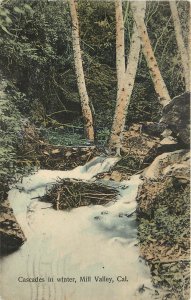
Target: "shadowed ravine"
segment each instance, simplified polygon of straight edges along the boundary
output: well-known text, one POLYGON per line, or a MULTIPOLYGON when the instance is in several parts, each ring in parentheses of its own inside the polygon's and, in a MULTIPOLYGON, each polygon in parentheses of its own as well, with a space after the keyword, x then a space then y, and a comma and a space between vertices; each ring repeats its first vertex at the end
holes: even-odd
POLYGON ((78 167, 71 171, 58 171, 40 170, 35 174, 24 178, 22 184, 19 184, 9 192, 9 199, 17 219, 27 239, 24 245, 16 252, 6 257, 1 260, 1 299, 6 300, 61 300, 65 299, 74 300, 120 300, 129 300, 154 299, 149 270, 144 261, 139 258, 139 250, 137 240, 136 216, 134 212, 137 205, 135 199, 138 187, 141 181, 137 175, 131 177, 130 181, 124 181, 120 183, 108 182, 108 184, 116 187, 121 192, 118 201, 104 206, 79 207, 70 211, 57 211, 51 208, 50 204, 38 201, 36 197, 45 194, 46 185, 55 182, 57 178, 74 178, 86 180, 91 180, 98 173, 109 170, 112 165, 116 163, 117 158, 105 158, 101 157, 94 159, 82 167, 78 167), (18 277, 24 278, 44 278, 44 282, 19 282, 18 277), (110 282, 95 282, 97 277, 112 278, 110 282), (57 278, 75 278, 73 282, 57 282, 57 278), (80 277, 91 276, 91 282, 80 282, 80 277), (48 277, 53 277, 54 282, 48 282, 48 277), (126 281, 121 281, 126 275, 126 281))

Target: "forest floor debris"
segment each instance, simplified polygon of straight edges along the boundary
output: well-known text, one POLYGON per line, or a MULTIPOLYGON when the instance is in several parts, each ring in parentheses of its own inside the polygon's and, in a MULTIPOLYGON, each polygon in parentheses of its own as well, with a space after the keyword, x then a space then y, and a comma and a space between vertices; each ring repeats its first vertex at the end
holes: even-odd
POLYGON ((190 188, 189 184, 178 179, 168 177, 170 178, 161 178, 160 181, 146 181, 141 188, 140 194, 138 198, 138 215, 139 219, 138 234, 141 256, 149 262, 154 285, 161 296, 161 299, 184 300, 189 299, 189 282, 190 254, 190 211, 189 207, 190 203, 190 188), (161 295, 161 291, 163 292, 163 296, 161 295))
MULTIPOLYGON (((142 124, 132 124, 128 130, 123 132, 123 136, 121 152, 121 160, 114 166, 110 172, 103 173, 98 175, 97 178, 101 179, 110 180, 120 181, 129 179, 130 175, 141 172, 148 164, 144 164, 144 161, 147 156, 150 156, 150 152, 153 147, 158 147, 160 139, 156 136, 150 136, 147 134, 142 132, 142 124)), ((152 161, 152 158, 149 160, 152 161)), ((154 155, 153 158, 154 160, 154 155)))
POLYGON ((96 156, 97 156, 104 152, 103 147, 99 147, 88 145, 81 146, 77 145, 76 146, 54 145, 49 143, 39 132, 33 125, 28 122, 23 126, 23 130, 22 134, 23 138, 23 142, 19 149, 19 153, 17 162, 21 167, 32 166, 38 167, 42 169, 57 170, 69 170, 74 168, 80 165, 83 165, 89 161, 96 156))
POLYGON ((53 185, 52 189, 47 190, 47 192, 44 196, 40 198, 41 201, 48 202, 52 203, 54 209, 59 210, 70 209, 82 206, 95 205, 104 205, 112 201, 116 201, 117 199, 118 191, 111 187, 106 186, 100 183, 86 182, 78 180, 70 179, 62 179, 57 181, 57 183, 53 185))

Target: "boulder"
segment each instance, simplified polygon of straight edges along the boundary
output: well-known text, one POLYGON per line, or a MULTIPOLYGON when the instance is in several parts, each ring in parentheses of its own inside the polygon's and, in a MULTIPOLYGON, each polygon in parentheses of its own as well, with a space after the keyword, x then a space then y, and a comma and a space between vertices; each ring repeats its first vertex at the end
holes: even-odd
POLYGON ((167 126, 165 123, 149 122, 140 123, 142 124, 142 133, 144 133, 150 136, 159 137, 160 137, 162 133, 163 133, 167 126))
POLYGON ((151 165, 142 172, 141 179, 143 179, 143 184, 140 186, 137 198, 138 204, 139 202, 138 208, 139 214, 144 215, 150 215, 154 204, 159 195, 163 195, 166 191, 167 195, 171 193, 172 187, 175 186, 179 189, 180 186, 189 186, 190 180, 190 155, 189 151, 185 150, 179 150, 174 152, 164 153, 155 158, 151 165))
POLYGON ((8 200, 7 200, 0 204, 0 251, 0 255, 5 255, 12 252, 17 249, 23 244, 26 239, 19 225, 14 216, 13 211, 10 207, 8 200))
POLYGON ((152 148, 149 151, 144 158, 143 163, 143 167, 145 167, 152 163, 153 162, 155 158, 164 153, 171 152, 173 152, 177 150, 181 150, 183 148, 181 143, 178 142, 177 139, 171 136, 168 136, 164 138, 157 144, 152 148))
POLYGON ((143 173, 142 173, 145 178, 155 180, 160 180, 160 177, 166 176, 167 177, 171 176, 175 177, 180 178, 181 176, 188 179, 189 181, 190 175, 190 155, 189 151, 185 150, 179 150, 171 152, 167 153, 164 153, 156 157, 155 159, 149 167, 145 169, 143 173))
POLYGON ((160 123, 162 123, 166 124, 171 131, 175 134, 179 141, 183 142, 185 145, 189 146, 190 144, 190 94, 191 93, 187 92, 185 93, 174 98, 173 98, 171 102, 164 107, 162 119, 161 118, 160 123))

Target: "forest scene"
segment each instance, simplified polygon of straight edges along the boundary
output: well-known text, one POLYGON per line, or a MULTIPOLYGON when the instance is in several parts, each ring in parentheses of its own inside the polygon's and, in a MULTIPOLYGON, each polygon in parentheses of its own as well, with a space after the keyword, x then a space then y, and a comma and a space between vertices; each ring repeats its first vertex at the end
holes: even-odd
POLYGON ((0 198, 0 299, 5 300, 155 300, 190 300, 190 295, 190 41, 190 1, 175 1, 81 0, 1 0, 0 5, 0 198), (59 282, 58 277, 64 279, 64 285, 59 282))

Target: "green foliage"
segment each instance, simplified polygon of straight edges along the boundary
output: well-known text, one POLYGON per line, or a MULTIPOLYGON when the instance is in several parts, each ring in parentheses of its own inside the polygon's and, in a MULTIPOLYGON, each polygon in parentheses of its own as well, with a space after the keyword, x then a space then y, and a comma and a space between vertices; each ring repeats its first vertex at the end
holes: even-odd
POLYGON ((9 26, 9 30, 13 36, 12 38, 2 33, 2 38, 0 41, 0 63, 3 70, 7 77, 13 80, 20 91, 26 93, 31 102, 36 100, 42 103, 48 113, 55 111, 61 107, 65 107, 62 101, 69 101, 70 97, 73 97, 73 90, 76 90, 75 76, 72 65, 71 58, 72 53, 71 48, 71 39, 69 22, 70 22, 67 6, 60 1, 50 3, 35 1, 31 2, 30 6, 23 1, 7 1, 5 6, 14 21, 9 26), (65 85, 65 81, 68 81, 68 77, 70 79, 69 83, 65 85))
POLYGON ((9 97, 14 105, 22 115, 26 117, 30 114, 32 106, 32 104, 29 99, 28 99, 24 93, 20 92, 16 86, 10 82, 11 83, 8 83, 6 88, 6 92, 9 96, 9 97))
POLYGON ((178 242, 179 244, 183 243, 182 246, 187 248, 187 245, 184 245, 184 238, 189 235, 189 185, 184 188, 175 184, 169 186, 168 190, 165 190, 163 194, 159 195, 151 209, 151 216, 153 216, 149 222, 143 219, 139 227, 140 240, 143 244, 148 238, 148 236, 152 236, 153 239, 159 240, 168 238, 168 242, 170 246, 174 245, 178 242))
POLYGON ((96 1, 80 0, 78 6, 79 17, 80 27, 80 33, 81 41, 84 57, 84 63, 87 64, 86 70, 92 67, 90 62, 94 61, 115 68, 115 12, 114 3, 108 3, 105 1, 96 1))
POLYGON ((86 144, 86 140, 85 139, 81 134, 74 132, 71 131, 69 132, 55 128, 50 128, 46 129, 43 129, 42 132, 44 136, 51 144, 56 145, 67 145, 65 146, 74 145, 82 145, 86 144))
MULTIPOLYGON (((34 163, 29 160, 30 154, 23 160, 19 159, 19 155, 23 154, 24 147, 24 143, 26 138, 23 130, 27 119, 21 114, 19 108, 26 103, 28 104, 28 100, 27 100, 25 95, 20 92, 16 91, 15 88, 6 81, 1 78, 0 89, 0 175, 1 189, 5 190, 8 183, 13 182, 17 178, 21 177, 25 174, 32 171, 34 167, 34 163)), ((31 140, 26 142, 31 143, 31 140)), ((20 110, 25 111, 23 108, 20 110)))
POLYGON ((12 23, 12 21, 9 15, 9 10, 8 10, 5 8, 1 6, 1 3, 0 6, 0 29, 6 33, 10 35, 12 34, 7 30, 7 26, 12 23))
POLYGON ((156 122, 160 119, 161 115, 161 107, 157 98, 156 95, 151 79, 143 75, 141 70, 140 74, 138 75, 137 75, 135 84, 131 99, 127 116, 127 123, 137 122, 137 123, 141 121, 151 121, 156 122))
POLYGON ((21 116, 14 104, 3 90, 2 84, 1 83, 0 100, 0 112, 1 110, 0 119, 0 142, 1 146, 0 151, 0 181, 3 182, 11 178, 15 174, 16 152, 17 147, 21 140, 19 133, 21 129, 21 116))
POLYGON ((109 139, 110 130, 106 127, 104 128, 100 129, 102 130, 97 130, 97 135, 96 137, 99 144, 103 144, 104 145, 107 141, 108 137, 109 139))
MULTIPOLYGON (((169 3, 165 2, 161 2, 161 3, 153 1, 148 3, 148 11, 150 11, 150 16, 147 17, 147 26, 149 34, 159 67, 170 94, 171 98, 185 91, 185 86, 180 55, 178 51, 173 21, 171 15, 169 3)), ((178 3, 178 10, 180 14, 180 19, 182 19, 183 30, 182 31, 185 35, 185 42, 188 37, 188 24, 189 2, 183 1, 178 3)))
MULTIPOLYGON (((76 121, 82 126, 82 118, 74 66, 72 43, 70 14, 68 5, 62 1, 47 1, 7 0, 0 6, 0 66, 4 73, 14 84, 18 91, 26 95, 28 101, 17 94, 17 104, 22 113, 32 115, 34 120, 46 125, 55 120, 63 124, 76 121)), ((97 127, 102 126, 110 129, 112 122, 116 101, 116 92, 117 84, 115 60, 115 14, 114 3, 103 1, 97 1, 79 0, 78 5, 81 44, 85 77, 88 93, 95 110, 95 122, 97 127)), ((177 50, 174 28, 168 2, 151 1, 147 3, 146 20, 149 36, 163 77, 172 97, 184 91, 184 79, 182 73, 180 57, 177 50)), ((161 111, 145 59, 141 54, 133 93, 127 117, 127 124, 134 122, 147 121, 158 121, 161 111)), ((126 60, 128 59, 133 21, 132 15, 128 3, 124 2, 125 28, 126 60)), ((187 1, 182 1, 178 7, 180 13, 186 45, 188 44, 188 5, 187 1)))
POLYGON ((190 289, 189 287, 190 283, 189 277, 190 271, 190 263, 187 261, 175 261, 173 262, 164 264, 158 263, 154 264, 151 269, 152 274, 155 287, 159 288, 157 293, 157 290, 156 293, 160 295, 160 290, 163 297, 163 298, 160 299, 179 300, 189 299, 189 295, 190 289))
MULTIPOLYGON (((74 145, 76 146, 87 145, 87 141, 85 137, 84 130, 82 127, 76 127, 78 126, 70 127, 65 127, 61 126, 58 128, 57 126, 55 127, 46 128, 42 127, 41 129, 41 133, 45 139, 47 139, 51 144, 55 145, 68 146, 74 145)), ((104 145, 108 138, 110 133, 108 129, 106 128, 99 128, 101 129, 97 130, 96 135, 97 143, 100 145, 104 145)))
POLYGON ((162 288, 166 295, 166 299, 187 299, 184 294, 189 287, 189 262, 179 258, 179 255, 187 255, 189 257, 190 242, 189 238, 190 234, 190 208, 189 210, 190 202, 190 189, 189 185, 181 185, 175 178, 165 191, 155 199, 154 205, 151 207, 150 214, 150 219, 142 218, 138 228, 138 236, 141 244, 145 246, 146 249, 149 249, 149 245, 153 242, 157 242, 161 252, 165 255, 166 264, 161 263, 162 259, 158 261, 151 261, 151 270, 153 277, 153 281, 156 287, 162 288), (168 261, 168 255, 170 256, 172 252, 176 254, 175 258, 168 261), (164 248, 167 247, 168 251, 164 248))
POLYGON ((100 126, 110 128, 112 123, 112 120, 114 113, 116 102, 116 73, 109 66, 98 63, 93 63, 89 71, 88 77, 86 81, 87 83, 87 88, 89 92, 89 95, 95 109, 95 122, 96 126, 100 126))

